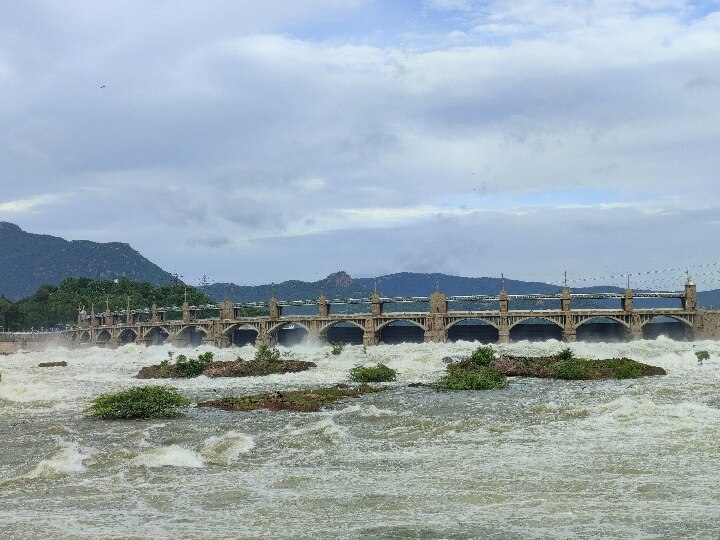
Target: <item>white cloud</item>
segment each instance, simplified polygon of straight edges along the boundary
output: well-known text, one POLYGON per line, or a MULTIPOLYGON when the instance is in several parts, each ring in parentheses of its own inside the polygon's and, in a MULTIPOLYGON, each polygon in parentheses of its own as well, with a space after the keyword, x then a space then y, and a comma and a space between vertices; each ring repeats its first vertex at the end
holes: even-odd
MULTIPOLYGON (((0 210, 39 231, 60 234, 53 224, 61 222, 74 237, 128 241, 174 271, 193 263, 194 251, 234 246, 217 264, 230 279, 244 268, 256 238, 279 245, 289 236, 307 249, 292 271, 307 271, 324 259, 327 248, 317 237, 339 235, 351 246, 378 232, 403 244, 406 251, 443 242, 450 231, 437 223, 455 222, 455 234, 469 239, 472 224, 498 218, 506 228, 492 228, 499 237, 513 229, 513 218, 533 229, 561 230, 554 215, 566 216, 564 236, 581 243, 595 224, 622 215, 618 223, 634 226, 653 215, 659 228, 651 234, 669 234, 670 215, 688 215, 699 202, 719 200, 720 89, 720 17, 688 2, 570 2, 527 0, 516 2, 438 1, 413 9, 370 2, 214 3, 212 9, 182 2, 172 11, 142 2, 73 4, 81 13, 60 4, 30 4, 34 28, 8 6, 0 7, 0 75, 11 73, 12 94, 0 96, 0 115, 6 128, 0 136, 0 185, 14 200, 0 204, 0 210), (61 206, 43 198, 48 191, 83 194, 61 206), (175 249, 168 238, 188 239, 194 250, 175 249), (551 201, 527 202, 539 193, 562 194, 551 201), (587 201, 577 193, 603 193, 587 201)), ((507 233, 521 252, 534 241, 531 234, 507 233)), ((593 233, 595 244, 613 249, 614 232, 593 233)), ((363 267, 365 257, 348 252, 343 268, 363 267)), ((471 253, 448 256, 460 268, 470 268, 471 253)), ((248 267, 244 281, 263 281, 248 267)), ((650 261, 653 243, 642 244, 650 261)))
POLYGON ((20 214, 32 212, 36 212, 43 206, 55 204, 65 201, 69 198, 69 195, 61 194, 43 194, 23 199, 13 200, 4 202, 0 202, 0 213, 15 214, 20 214))

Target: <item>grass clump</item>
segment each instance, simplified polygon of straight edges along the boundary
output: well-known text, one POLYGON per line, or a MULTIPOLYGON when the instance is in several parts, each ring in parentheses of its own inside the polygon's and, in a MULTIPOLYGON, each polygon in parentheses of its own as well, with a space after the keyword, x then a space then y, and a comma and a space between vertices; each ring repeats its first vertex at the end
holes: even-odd
POLYGON ((588 361, 571 357, 560 361, 550 367, 550 376, 553 378, 568 380, 578 380, 587 379, 589 374, 589 365, 588 361))
POLYGON ((563 349, 554 357, 557 359, 561 361, 568 361, 573 359, 574 358, 574 354, 572 350, 568 347, 567 347, 563 349))
POLYGON ((367 366, 357 365, 350 370, 350 380, 354 382, 368 383, 371 382, 388 382, 396 380, 397 374, 396 370, 390 368, 383 364, 380 363, 375 366, 367 366))
POLYGON ((495 358, 495 352, 491 346, 480 346, 470 355, 469 361, 477 365, 482 366, 489 366, 495 358))
POLYGON ((179 416, 178 408, 187 406, 191 403, 178 393, 176 389, 160 386, 145 386, 114 393, 103 394, 93 400, 90 406, 85 409, 86 414, 96 418, 111 420, 118 419, 126 420, 133 419, 161 419, 179 416))
POLYGON ((606 364, 610 369, 612 373, 612 378, 617 379, 633 379, 642 377, 645 371, 643 365, 635 361, 628 359, 612 359, 606 361, 606 364))
POLYGON ((450 366, 447 374, 436 382, 437 388, 451 390, 485 390, 506 388, 508 385, 505 375, 494 369, 483 366, 475 370, 469 370, 459 369, 454 366, 450 366))
POLYGON ((337 356, 341 354, 345 347, 345 343, 341 342, 333 342, 331 345, 331 354, 335 356, 337 356))

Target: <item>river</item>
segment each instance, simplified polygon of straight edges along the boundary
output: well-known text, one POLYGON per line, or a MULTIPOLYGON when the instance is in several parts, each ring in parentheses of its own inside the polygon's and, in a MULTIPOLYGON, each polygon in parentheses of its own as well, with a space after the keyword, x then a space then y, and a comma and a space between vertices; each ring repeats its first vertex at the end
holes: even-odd
MULTIPOLYGON (((340 356, 329 355, 330 347, 299 346, 290 350, 297 358, 315 361, 319 367, 304 373, 237 379, 200 378, 168 382, 193 401, 225 395, 327 385, 346 381, 348 371, 354 364, 383 362, 400 372, 388 391, 347 400, 319 413, 268 412, 236 413, 191 408, 184 418, 161 421, 108 422, 85 418, 83 410, 98 394, 153 382, 133 379, 140 367, 160 362, 172 348, 129 345, 116 350, 91 349, 20 353, 0 357, 0 537, 17 539, 176 538, 492 538, 503 539, 580 538, 720 538, 720 342, 677 342, 661 337, 656 340, 621 343, 574 343, 576 356, 600 358, 625 356, 665 368, 668 375, 637 380, 587 382, 511 379, 507 390, 476 392, 442 392, 406 386, 411 382, 433 382, 445 368, 443 357, 469 355, 476 343, 382 345, 374 347, 347 346, 340 356), (38 368, 38 362, 66 360, 69 367, 38 368), (712 358, 699 366, 693 351, 707 349, 712 358)), ((515 355, 552 354, 566 345, 555 341, 514 343, 501 348, 515 355)), ((253 347, 213 350, 216 359, 253 358, 253 347)))

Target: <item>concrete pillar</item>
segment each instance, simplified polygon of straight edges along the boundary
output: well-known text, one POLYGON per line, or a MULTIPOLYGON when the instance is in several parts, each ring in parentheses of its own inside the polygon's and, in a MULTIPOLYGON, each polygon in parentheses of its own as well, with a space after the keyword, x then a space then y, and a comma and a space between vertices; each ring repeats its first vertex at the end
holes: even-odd
POLYGON ((448 311, 448 303, 446 297, 443 293, 437 291, 430 295, 429 300, 429 314, 446 314, 448 311))
POLYGON ((624 311, 629 312, 633 312, 633 298, 632 289, 628 288, 625 291, 625 297, 621 299, 621 306, 624 311))
POLYGON ((501 322, 498 329, 499 338, 498 336, 499 343, 504 343, 506 344, 510 342, 510 330, 507 318, 501 318, 501 322))
POLYGON ((193 318, 193 313, 190 311, 188 302, 186 300, 183 304, 183 322, 188 323, 192 321, 194 317, 193 318))
POLYGON ((696 287, 695 283, 688 279, 685 285, 684 295, 682 299, 682 307, 684 310, 693 311, 697 310, 697 294, 696 287))
POLYGON ((326 318, 330 315, 330 311, 331 305, 325 296, 321 294, 317 301, 318 308, 318 312, 320 317, 326 318))
POLYGON ((431 313, 428 318, 427 327, 424 336, 424 342, 445 342, 447 339, 447 332, 444 319, 444 315, 441 313, 431 313))
POLYGON ((162 321, 162 319, 158 310, 156 303, 153 303, 151 307, 151 315, 150 322, 154 324, 162 321))
POLYGON ((312 343, 323 344, 327 341, 325 336, 321 332, 321 321, 317 320, 311 320, 308 325, 308 333, 307 340, 312 343))
POLYGON ((569 289, 567 287, 562 290, 561 305, 561 310, 568 313, 571 309, 571 297, 569 289))
POLYGON ((499 336, 499 343, 510 343, 510 327, 508 317, 509 305, 507 292, 503 289, 499 295, 499 303, 500 321, 498 326, 499 336))
POLYGON ((377 317, 381 315, 383 311, 383 303, 381 302, 379 294, 376 292, 374 292, 371 297, 372 315, 377 317))
POLYGON ((630 321, 630 338, 633 340, 639 340, 643 339, 642 326, 640 318, 637 314, 633 314, 630 321))
POLYGON ((259 332, 256 338, 255 345, 257 347, 263 345, 272 346, 276 344, 277 338, 275 335, 271 335, 263 331, 264 332, 259 332))
POLYGON ((279 319, 282 315, 282 306, 278 305, 278 303, 274 296, 269 300, 269 314, 271 320, 275 320, 279 319))
POLYGON ((499 297, 499 310, 501 313, 507 313, 509 310, 509 306, 508 295, 507 293, 504 289, 500 292, 499 297))
POLYGON ((229 300, 225 299, 224 301, 220 303, 220 311, 219 316, 221 320, 233 320, 235 317, 233 304, 229 300))
POLYGON ((565 323, 563 329, 563 340, 566 342, 576 342, 576 326, 573 319, 572 315, 566 314, 565 317, 565 323))
POLYGON ((109 301, 106 301, 106 309, 102 316, 103 318, 103 325, 108 326, 113 326, 114 322, 114 319, 112 314, 109 308, 109 301))
POLYGON ((375 323, 373 317, 367 317, 365 320, 365 324, 363 338, 363 345, 368 346, 373 346, 379 344, 379 338, 378 334, 375 329, 375 323))

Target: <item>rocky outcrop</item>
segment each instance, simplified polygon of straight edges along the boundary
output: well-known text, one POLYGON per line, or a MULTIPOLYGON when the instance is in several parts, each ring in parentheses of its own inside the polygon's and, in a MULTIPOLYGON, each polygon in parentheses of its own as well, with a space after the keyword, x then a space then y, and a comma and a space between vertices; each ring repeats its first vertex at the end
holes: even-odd
POLYGON ((54 362, 42 362, 38 364, 38 367, 65 367, 68 365, 66 361, 56 361, 54 362))
MULTIPOLYGON (((314 362, 295 360, 281 360, 273 362, 250 360, 252 361, 236 360, 234 361, 215 361, 207 364, 200 374, 213 378, 222 377, 242 377, 301 372, 317 366, 314 362)), ((161 364, 143 367, 135 377, 139 379, 166 378, 187 378, 186 374, 174 364, 161 364)))
POLYGON ((376 387, 367 385, 351 386, 340 384, 332 387, 284 392, 272 392, 268 394, 260 394, 238 397, 229 397, 197 403, 198 407, 218 408, 226 411, 239 412, 250 411, 263 408, 274 411, 317 412, 323 407, 344 398, 353 397, 359 397, 365 394, 383 391, 387 387, 376 387))

